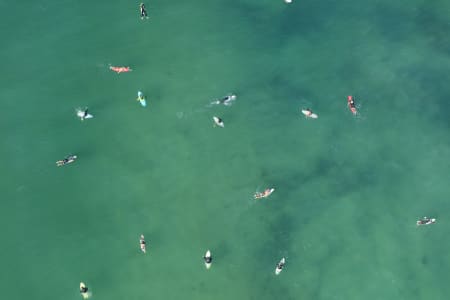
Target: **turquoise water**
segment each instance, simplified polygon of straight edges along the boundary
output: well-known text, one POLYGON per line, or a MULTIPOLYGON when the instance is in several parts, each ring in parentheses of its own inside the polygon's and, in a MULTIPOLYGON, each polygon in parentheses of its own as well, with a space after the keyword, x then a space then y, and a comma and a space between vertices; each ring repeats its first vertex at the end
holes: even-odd
POLYGON ((0 122, 2 166, 0 170, 2 243, 0 250, 2 299, 80 299, 78 284, 85 281, 96 299, 425 299, 447 299, 450 261, 448 185, 450 165, 449 111, 450 77, 449 3, 443 0, 379 1, 370 4, 356 1, 296 1, 288 6, 282 0, 200 1, 154 1, 146 4, 151 19, 142 21, 138 16, 138 4, 127 1, 100 2, 78 1, 0 2, 2 44, 0 51, 3 66, 0 94, 4 115, 0 122), (208 107, 212 99, 234 92, 239 97, 232 107, 208 107), (57 168, 53 163, 71 152, 80 157, 73 165, 57 168), (88 106, 95 119, 80 122, 75 115, 75 108, 88 106), (277 189, 270 198, 255 202, 252 194, 269 186, 277 189), (415 221, 424 215, 438 218, 437 225, 416 228, 415 221), (346 105, 346 96, 354 94, 360 115, 353 118, 346 105), (108 70, 109 64, 133 67, 133 72, 119 75, 108 70), (206 271, 201 257, 208 248, 215 258, 211 269, 206 271), (298 111, 309 106, 320 118, 307 121, 298 111), (285 255, 287 264, 280 276, 274 277, 275 264, 285 255), (138 89, 147 94, 148 106, 144 109, 135 100, 138 89), (139 234, 145 234, 148 244, 146 256, 139 252, 139 234), (224 119, 224 129, 211 126, 214 114, 224 119))

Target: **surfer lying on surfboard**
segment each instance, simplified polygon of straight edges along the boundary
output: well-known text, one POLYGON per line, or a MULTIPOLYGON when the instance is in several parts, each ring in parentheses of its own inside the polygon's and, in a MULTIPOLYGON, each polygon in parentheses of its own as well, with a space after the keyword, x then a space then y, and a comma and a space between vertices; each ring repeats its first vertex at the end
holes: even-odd
POLYGON ((129 67, 121 67, 109 66, 110 70, 117 72, 118 74, 124 72, 129 72, 133 70, 129 67))
POLYGON ((61 166, 74 162, 77 158, 77 156, 75 155, 70 155, 68 156, 62 160, 57 161, 56 164, 57 166, 61 166))
POLYGON ((257 192, 254 194, 254 198, 257 199, 265 198, 271 195, 275 189, 273 188, 269 188, 267 189, 263 192, 257 192))
POLYGON ((149 18, 145 7, 144 3, 141 3, 140 6, 140 11, 141 19, 144 19, 144 17, 148 19, 149 18))
POLYGON ((348 106, 352 113, 355 115, 357 114, 356 106, 354 102, 353 96, 349 95, 347 98, 348 102, 348 106))
POLYGON ((140 244, 140 248, 143 253, 146 253, 146 242, 143 234, 142 236, 141 234, 139 242, 140 244))
POLYGON ((230 94, 220 99, 214 100, 216 101, 211 102, 211 104, 222 104, 226 106, 230 106, 235 99, 236 101, 237 96, 234 94, 230 94))
POLYGON ((417 226, 423 225, 427 225, 434 224, 436 221, 437 220, 433 218, 429 218, 425 217, 421 219, 416 222, 417 226))
POLYGON ((301 110, 301 111, 305 116, 305 117, 314 119, 318 118, 318 115, 312 112, 312 110, 308 108, 304 109, 301 110))

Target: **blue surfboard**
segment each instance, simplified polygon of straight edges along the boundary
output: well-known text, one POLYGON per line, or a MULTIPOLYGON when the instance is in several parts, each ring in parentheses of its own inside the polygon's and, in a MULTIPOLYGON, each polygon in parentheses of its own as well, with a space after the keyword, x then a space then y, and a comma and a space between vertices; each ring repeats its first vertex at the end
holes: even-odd
POLYGON ((140 91, 138 91, 138 97, 137 99, 140 103, 142 107, 146 107, 146 101, 144 97, 142 92, 140 91))

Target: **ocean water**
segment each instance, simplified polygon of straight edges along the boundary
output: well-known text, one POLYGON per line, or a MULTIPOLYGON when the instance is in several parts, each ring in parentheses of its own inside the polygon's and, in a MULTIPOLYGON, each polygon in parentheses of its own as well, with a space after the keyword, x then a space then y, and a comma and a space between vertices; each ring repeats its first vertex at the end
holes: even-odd
POLYGON ((368 299, 449 299, 450 253, 449 231, 450 81, 450 3, 442 0, 356 1, 295 1, 289 5, 280 0, 153 1, 146 4, 150 19, 140 20, 137 1, 12 1, 0 0, 2 73, 0 83, 0 99, 4 113, 0 123, 2 161, 0 171, 2 246, 0 250, 2 299, 80 299, 78 285, 81 280, 92 290, 92 299, 368 299), (231 92, 236 93, 237 101, 230 107, 208 105, 212 101, 231 92), (81 122, 75 116, 75 108, 88 106, 95 118, 81 122), (59 168, 54 163, 71 152, 80 158, 73 164, 59 168), (416 228, 415 221, 423 215, 438 218, 435 225, 416 228), (269 187, 277 188, 269 198, 255 202, 253 193, 269 187), (346 95, 354 95, 359 114, 354 118, 346 106, 346 95), (309 107, 320 116, 316 121, 303 118, 298 109, 309 107), (201 256, 210 248, 215 260, 207 272, 201 256), (117 75, 108 69, 109 65, 130 66, 134 71, 117 75), (288 264, 279 276, 274 275, 275 264, 284 256, 288 264), (143 109, 135 99, 139 89, 147 96, 148 106, 143 109), (139 234, 146 235, 147 255, 139 252, 139 234), (226 128, 213 127, 212 116, 221 116, 226 128))

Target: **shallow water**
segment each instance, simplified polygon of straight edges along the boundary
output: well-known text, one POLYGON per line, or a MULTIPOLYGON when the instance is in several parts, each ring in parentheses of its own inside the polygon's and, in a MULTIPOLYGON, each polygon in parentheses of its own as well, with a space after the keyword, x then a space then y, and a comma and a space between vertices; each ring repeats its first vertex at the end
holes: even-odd
POLYGON ((37 3, 0 1, 1 26, 3 67, 0 96, 5 114, 0 122, 2 138, 1 223, 4 243, 0 250, 3 297, 10 299, 79 299, 78 285, 81 280, 89 286, 94 299, 383 299, 447 299, 450 258, 446 236, 449 186, 449 78, 450 54, 448 2, 421 0, 367 3, 355 1, 297 1, 287 6, 282 0, 200 1, 153 1, 147 5, 151 19, 142 21, 138 17, 138 2, 44 1, 37 3), (210 102, 233 91, 239 97, 231 107, 209 106, 210 102), (80 158, 73 164, 57 169, 53 163, 72 152, 80 158), (255 202, 251 195, 269 186, 277 189, 270 198, 255 202), (416 228, 415 221, 423 215, 437 217, 437 225, 416 228), (80 123, 74 109, 87 106, 95 117, 80 123), (354 95, 360 115, 353 118, 346 105, 346 95, 354 95), (108 70, 109 65, 129 65, 134 71, 118 75, 108 70), (201 257, 210 248, 215 259, 210 270, 206 271, 201 257), (305 119, 298 109, 309 107, 320 116, 317 120, 305 119), (274 274, 275 264, 285 255, 287 265, 278 278, 274 274), (146 256, 139 252, 139 234, 145 234, 148 244, 146 256), (143 109, 135 99, 139 89, 147 96, 148 106, 143 109), (226 128, 213 127, 212 116, 221 116, 226 128))

